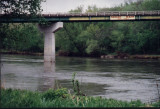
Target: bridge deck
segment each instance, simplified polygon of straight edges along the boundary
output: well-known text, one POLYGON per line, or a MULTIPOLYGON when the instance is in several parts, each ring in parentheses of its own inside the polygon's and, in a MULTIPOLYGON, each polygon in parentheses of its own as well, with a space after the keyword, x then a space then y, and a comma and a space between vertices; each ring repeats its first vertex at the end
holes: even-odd
POLYGON ((13 22, 11 23, 28 22, 38 22, 43 19, 40 18, 44 18, 46 21, 53 22, 84 22, 107 21, 126 21, 130 20, 135 21, 140 21, 145 20, 143 21, 150 20, 160 20, 160 10, 155 10, 153 11, 117 11, 99 12, 79 13, 75 12, 65 13, 52 13, 38 14, 36 18, 31 18, 29 14, 26 16, 28 16, 27 18, 17 17, 9 16, 11 17, 6 17, 6 15, 2 14, 0 14, 0 22, 4 23, 8 23, 13 22))

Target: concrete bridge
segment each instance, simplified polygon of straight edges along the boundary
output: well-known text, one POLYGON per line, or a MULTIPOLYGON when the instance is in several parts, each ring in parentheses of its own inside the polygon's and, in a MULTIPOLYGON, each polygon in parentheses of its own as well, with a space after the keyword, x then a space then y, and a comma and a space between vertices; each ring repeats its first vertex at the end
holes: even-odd
POLYGON ((52 24, 48 26, 40 25, 38 25, 39 30, 44 33, 45 37, 44 48, 44 61, 47 62, 55 62, 55 35, 54 33, 60 29, 63 28, 63 22, 98 22, 117 21, 149 21, 160 20, 160 10, 157 10, 153 11, 119 11, 103 12, 85 13, 54 13, 40 14, 36 16, 38 17, 33 18, 31 17, 30 19, 30 15, 26 15, 28 16, 27 18, 15 17, 9 16, 11 17, 7 17, 3 14, 0 14, 0 23, 30 23, 30 22, 34 23, 34 22, 38 23, 42 18, 46 20, 44 21, 52 22, 52 24))
POLYGON ((4 14, 0 14, 0 22, 12 23, 33 22, 37 22, 42 18, 43 18, 47 21, 52 22, 86 22, 99 21, 97 22, 104 21, 102 22, 107 21, 126 21, 130 20, 135 21, 154 20, 160 20, 160 10, 155 10, 157 11, 117 11, 99 12, 94 12, 82 13, 78 12, 62 13, 53 13, 39 14, 35 17, 37 18, 31 18, 30 19, 29 14, 27 18, 13 17, 12 16, 8 18, 8 17, 6 18, 4 14))

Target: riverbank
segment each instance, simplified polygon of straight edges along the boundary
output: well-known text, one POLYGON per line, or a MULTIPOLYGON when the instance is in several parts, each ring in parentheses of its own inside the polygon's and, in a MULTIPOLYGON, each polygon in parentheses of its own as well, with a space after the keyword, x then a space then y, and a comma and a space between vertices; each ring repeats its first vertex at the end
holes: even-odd
POLYGON ((160 60, 160 55, 130 55, 126 54, 128 55, 102 55, 101 58, 104 59, 153 59, 160 60))
POLYGON ((1 50, 1 54, 15 54, 26 55, 30 55, 43 56, 45 54, 43 53, 39 53, 35 52, 37 53, 33 52, 28 52, 16 51, 12 50, 14 51, 8 50, 1 50))
POLYGON ((51 108, 59 107, 63 108, 64 107, 158 107, 159 105, 159 103, 147 104, 145 104, 138 100, 136 101, 126 102, 128 101, 122 101, 111 99, 107 99, 100 97, 81 96, 73 95, 75 94, 70 94, 66 88, 57 89, 57 90, 50 89, 44 92, 40 92, 36 91, 34 92, 26 90, 12 89, 7 89, 1 88, 1 108, 31 108, 35 107, 42 108, 46 108, 53 107, 51 108))
MULTIPOLYGON (((131 55, 124 53, 116 53, 118 54, 110 55, 101 55, 100 58, 105 59, 153 59, 160 60, 160 55, 147 55, 149 54, 142 55, 136 54, 138 55, 131 55)), ((43 53, 28 52, 15 51, 1 50, 1 54, 14 54, 27 55, 31 55, 42 56, 45 54, 43 53)), ((98 56, 92 56, 94 55, 90 56, 88 55, 86 56, 81 56, 77 54, 69 55, 66 53, 64 53, 60 52, 59 54, 59 52, 55 55, 58 56, 73 57, 100 57, 98 56)))

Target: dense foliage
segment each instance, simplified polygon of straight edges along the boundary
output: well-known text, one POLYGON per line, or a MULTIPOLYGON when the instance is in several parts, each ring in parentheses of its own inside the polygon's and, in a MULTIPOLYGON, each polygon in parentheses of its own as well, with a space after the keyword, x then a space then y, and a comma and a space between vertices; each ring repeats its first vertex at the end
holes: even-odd
MULTIPOLYGON (((0 48, 3 49, 13 51, 22 51, 39 52, 43 52, 43 39, 37 29, 36 24, 11 24, 5 23, 7 24, 1 23, 0 24, 0 48)), ((0 13, 1 13, 5 14, 3 16, 6 20, 10 20, 11 17, 18 17, 19 19, 24 18, 28 19, 31 18, 36 17, 36 15, 42 11, 40 5, 43 0, 1 0, 0 3, 0 13), (30 14, 30 16, 27 15, 30 14)))
POLYGON ((21 17, 23 14, 23 16, 28 14, 35 15, 41 11, 41 7, 40 5, 43 0, 1 0, 0 3, 0 8, 1 12, 2 12, 7 15, 12 16, 16 16, 21 17))
MULTIPOLYGON (((69 55, 82 55, 97 56, 105 54, 110 54, 120 52, 131 54, 159 54, 160 52, 160 22, 158 21, 141 21, 137 22, 131 21, 133 22, 130 21, 126 22, 92 22, 69 23, 65 23, 63 29, 57 32, 56 37, 56 48, 59 52, 60 54, 69 55)), ((139 0, 136 2, 131 2, 133 1, 126 2, 126 3, 116 7, 112 8, 104 8, 100 9, 95 6, 89 6, 86 12, 108 11, 135 11, 156 10, 160 10, 160 1, 158 0, 139 0)), ((75 10, 71 11, 77 12, 81 12, 83 11, 83 7, 79 7, 75 10)))
POLYGON ((40 33, 35 25, 31 24, 13 24, 7 25, 9 24, 2 24, 3 28, 0 29, 2 45, 2 48, 6 50, 13 51, 19 51, 36 52, 43 52, 44 40, 42 33, 41 35, 40 33))
POLYGON ((63 88, 55 90, 51 89, 47 90, 49 91, 41 92, 33 92, 25 90, 11 89, 1 89, 1 103, 0 101, 1 108, 31 108, 36 107, 36 108, 61 107, 158 107, 159 105, 159 103, 158 102, 153 104, 145 104, 138 100, 136 101, 126 102, 128 101, 120 101, 112 99, 107 99, 99 97, 80 96, 72 95, 69 93, 68 93, 67 89, 63 88))

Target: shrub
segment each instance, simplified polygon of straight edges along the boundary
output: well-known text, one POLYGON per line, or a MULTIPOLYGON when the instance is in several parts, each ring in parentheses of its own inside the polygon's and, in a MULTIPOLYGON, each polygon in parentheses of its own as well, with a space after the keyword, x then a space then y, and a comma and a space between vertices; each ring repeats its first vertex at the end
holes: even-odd
POLYGON ((67 89, 65 88, 60 88, 62 89, 58 89, 56 90, 50 89, 43 93, 42 98, 45 98, 47 100, 53 100, 60 97, 65 97, 67 94, 67 89))

